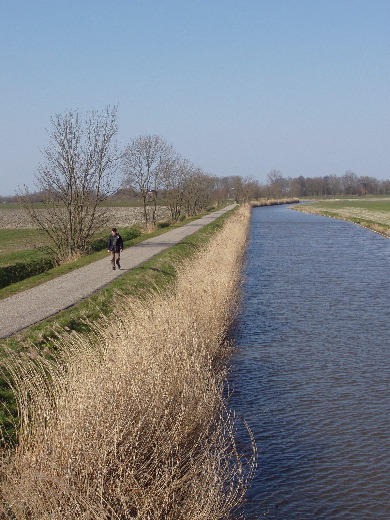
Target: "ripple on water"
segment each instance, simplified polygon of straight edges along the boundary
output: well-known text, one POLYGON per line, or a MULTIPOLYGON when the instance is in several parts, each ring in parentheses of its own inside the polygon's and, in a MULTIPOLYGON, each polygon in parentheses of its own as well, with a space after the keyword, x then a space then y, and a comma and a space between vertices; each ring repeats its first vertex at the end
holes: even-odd
POLYGON ((250 425, 259 448, 259 466, 245 506, 247 520, 263 517, 274 520, 371 520, 388 520, 390 516, 389 500, 389 419, 390 277, 389 273, 390 241, 346 222, 291 211, 283 207, 254 209, 245 273, 242 309, 233 332, 239 350, 235 357, 229 385, 234 389, 230 404, 250 425))

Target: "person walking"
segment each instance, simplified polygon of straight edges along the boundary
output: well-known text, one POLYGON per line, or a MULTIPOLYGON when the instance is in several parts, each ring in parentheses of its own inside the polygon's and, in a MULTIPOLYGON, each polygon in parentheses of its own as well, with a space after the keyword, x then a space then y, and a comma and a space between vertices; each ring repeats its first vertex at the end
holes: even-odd
POLYGON ((122 238, 118 232, 116 228, 112 228, 111 234, 108 241, 108 252, 111 252, 111 257, 112 269, 115 270, 117 265, 120 270, 120 254, 123 250, 123 242, 122 238))

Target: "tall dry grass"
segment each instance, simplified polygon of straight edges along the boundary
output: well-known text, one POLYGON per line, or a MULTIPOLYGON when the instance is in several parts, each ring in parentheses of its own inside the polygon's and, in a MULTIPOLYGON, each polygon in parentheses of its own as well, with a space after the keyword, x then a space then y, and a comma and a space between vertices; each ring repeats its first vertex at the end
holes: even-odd
POLYGON ((96 324, 88 337, 65 331, 57 341, 59 354, 54 362, 33 351, 23 357, 10 357, 7 368, 11 373, 20 412, 21 425, 18 446, 4 460, 1 475, 1 518, 22 520, 121 519, 208 520, 233 518, 236 506, 242 501, 253 468, 253 451, 246 457, 238 452, 234 438, 234 421, 224 406, 223 391, 229 345, 225 336, 236 310, 241 267, 249 220, 249 208, 243 208, 229 219, 213 241, 185 268, 181 269, 175 290, 168 294, 161 294, 142 301, 120 296, 113 316, 96 324))
POLYGON ((269 206, 285 204, 289 204, 298 203, 300 199, 296 198, 293 198, 289 197, 291 198, 270 199, 266 198, 262 198, 255 200, 250 203, 252 207, 258 207, 269 206))

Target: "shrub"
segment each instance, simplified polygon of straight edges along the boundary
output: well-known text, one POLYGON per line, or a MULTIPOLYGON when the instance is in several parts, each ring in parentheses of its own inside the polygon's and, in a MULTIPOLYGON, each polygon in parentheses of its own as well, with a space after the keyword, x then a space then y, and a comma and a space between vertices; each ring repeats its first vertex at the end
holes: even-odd
POLYGON ((169 227, 171 224, 171 222, 169 221, 160 221, 156 223, 156 227, 159 229, 161 229, 169 227))

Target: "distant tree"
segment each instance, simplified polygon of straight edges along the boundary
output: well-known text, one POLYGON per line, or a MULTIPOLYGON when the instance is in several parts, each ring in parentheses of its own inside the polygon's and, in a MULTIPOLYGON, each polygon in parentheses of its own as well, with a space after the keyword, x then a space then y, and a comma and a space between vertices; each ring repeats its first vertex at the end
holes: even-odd
POLYGON ((218 201, 233 199, 239 203, 243 203, 260 198, 264 196, 264 189, 257 180, 249 176, 247 177, 243 177, 236 175, 235 176, 231 176, 219 178, 215 178, 215 185, 214 198, 218 201))
POLYGON ((343 191, 345 195, 357 195, 359 192, 359 183, 357 175, 353 172, 349 170, 344 173, 342 177, 342 179, 343 191))
POLYGON ((185 209, 185 193, 186 185, 194 171, 194 167, 189 161, 178 156, 176 156, 165 162, 162 169, 160 177, 162 190, 163 190, 163 201, 169 209, 172 221, 175 222, 179 219, 185 209))
POLYGON ((186 210, 186 214, 189 216, 195 215, 207 209, 212 203, 212 194, 215 188, 216 184, 215 178, 205 173, 199 168, 193 168, 190 173, 190 174, 186 179, 184 185, 184 202, 186 210))
POLYGON ((161 137, 157 135, 146 135, 134 138, 126 148, 121 159, 121 167, 124 178, 124 185, 135 190, 141 195, 143 203, 145 226, 149 221, 148 206, 152 201, 153 207, 151 219, 155 224, 156 220, 157 195, 160 187, 161 176, 164 169, 174 155, 173 148, 161 137))
POLYGON ((302 175, 298 177, 291 179, 290 183, 290 187, 291 195, 295 197, 305 197, 307 193, 306 184, 306 180, 302 175))
POLYGON ((271 170, 268 174, 267 179, 269 187, 269 192, 270 196, 276 199, 282 198, 284 194, 284 189, 285 185, 282 173, 278 170, 271 170))
POLYGON ((375 194, 379 192, 379 184, 378 180, 372 177, 367 176, 363 176, 358 179, 360 187, 359 193, 362 195, 375 194))
POLYGON ((378 193, 381 194, 390 194, 390 180, 387 179, 379 182, 378 193))
POLYGON ((340 177, 339 177, 335 175, 330 175, 329 177, 330 195, 334 196, 340 194, 342 191, 341 181, 340 177))
POLYGON ((263 189, 259 182, 251 177, 247 177, 243 179, 245 184, 244 190, 245 202, 252 200, 260 199, 262 197, 263 193, 263 189))
POLYGON ((88 252, 94 233, 107 224, 107 213, 101 204, 111 192, 112 179, 116 169, 118 155, 115 139, 117 132, 117 109, 108 107, 101 112, 92 111, 82 115, 76 110, 58 114, 51 118, 52 128, 48 131, 49 143, 43 150, 44 161, 39 164, 35 183, 45 210, 38 209, 29 197, 30 193, 26 186, 23 192, 19 192, 19 199, 33 221, 50 237, 58 262, 64 262, 82 255, 88 252))
POLYGON ((237 176, 231 176, 230 179, 230 191, 231 195, 236 203, 240 203, 244 202, 245 195, 244 192, 244 180, 241 176, 235 175, 237 176))

